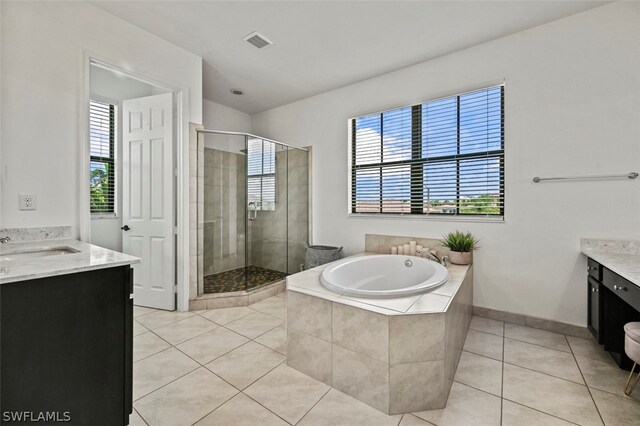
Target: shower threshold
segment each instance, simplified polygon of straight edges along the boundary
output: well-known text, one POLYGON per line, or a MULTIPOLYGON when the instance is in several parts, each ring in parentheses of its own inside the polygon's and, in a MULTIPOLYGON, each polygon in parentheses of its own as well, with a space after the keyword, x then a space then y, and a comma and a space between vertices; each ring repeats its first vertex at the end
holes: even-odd
POLYGON ((204 276, 203 281, 203 294, 238 292, 241 291, 248 291, 255 288, 284 279, 287 274, 283 272, 251 265, 252 266, 243 267, 215 274, 204 276))

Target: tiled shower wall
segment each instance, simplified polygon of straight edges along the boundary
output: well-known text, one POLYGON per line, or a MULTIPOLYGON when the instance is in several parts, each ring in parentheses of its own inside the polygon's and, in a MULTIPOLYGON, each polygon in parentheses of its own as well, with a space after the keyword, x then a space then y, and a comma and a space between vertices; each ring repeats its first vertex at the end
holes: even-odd
POLYGON ((202 271, 204 276, 243 267, 245 262, 245 184, 246 176, 244 155, 216 149, 204 148, 204 178, 203 267, 202 271))

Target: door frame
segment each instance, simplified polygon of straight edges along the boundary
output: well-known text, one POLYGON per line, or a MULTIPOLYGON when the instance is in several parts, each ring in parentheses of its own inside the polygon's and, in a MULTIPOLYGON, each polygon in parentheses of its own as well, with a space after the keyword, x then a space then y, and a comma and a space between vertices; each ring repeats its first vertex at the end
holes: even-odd
POLYGON ((175 264, 176 306, 179 311, 189 311, 189 231, 189 134, 188 87, 177 87, 140 74, 122 61, 107 58, 93 52, 83 51, 84 57, 81 73, 82 77, 79 104, 79 127, 78 131, 80 147, 79 176, 79 232, 81 241, 91 242, 91 223, 89 181, 90 156, 89 143, 89 111, 91 65, 93 64, 143 82, 160 87, 172 93, 175 110, 174 121, 175 182, 173 194, 174 206, 176 244, 174 258, 175 264))

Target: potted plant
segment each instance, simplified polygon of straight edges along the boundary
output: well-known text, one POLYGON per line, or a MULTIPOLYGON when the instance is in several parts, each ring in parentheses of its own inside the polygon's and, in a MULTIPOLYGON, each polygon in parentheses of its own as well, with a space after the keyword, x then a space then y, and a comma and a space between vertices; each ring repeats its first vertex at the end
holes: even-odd
POLYGON ((449 260, 454 264, 467 265, 472 263, 472 253, 474 249, 478 248, 478 240, 475 239, 470 232, 462 233, 464 232, 457 231, 446 234, 442 241, 443 245, 450 249, 449 260))

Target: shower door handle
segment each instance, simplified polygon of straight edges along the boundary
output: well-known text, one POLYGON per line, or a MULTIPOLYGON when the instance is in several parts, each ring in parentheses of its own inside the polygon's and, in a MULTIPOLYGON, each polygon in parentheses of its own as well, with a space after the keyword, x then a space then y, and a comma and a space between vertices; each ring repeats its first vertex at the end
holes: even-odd
POLYGON ((257 204, 254 202, 249 202, 248 207, 248 219, 251 221, 255 221, 257 217, 257 204))

